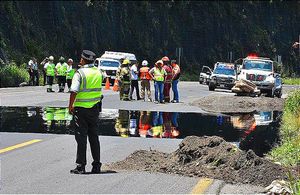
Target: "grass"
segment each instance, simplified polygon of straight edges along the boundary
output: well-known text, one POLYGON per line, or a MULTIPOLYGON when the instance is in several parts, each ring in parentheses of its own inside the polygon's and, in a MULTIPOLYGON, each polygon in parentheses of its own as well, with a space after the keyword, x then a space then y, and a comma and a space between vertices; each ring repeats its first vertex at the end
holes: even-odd
POLYGON ((300 78, 283 78, 283 83, 289 85, 300 85, 300 78))
POLYGON ((300 175, 293 176, 291 173, 292 168, 295 167, 300 166, 300 90, 296 90, 290 94, 285 102, 282 120, 282 123, 280 129, 281 140, 282 140, 281 144, 275 148, 271 151, 270 156, 275 161, 279 162, 285 166, 290 168, 288 175, 290 187, 293 191, 293 195, 294 194, 300 195, 300 175))
POLYGON ((12 63, 5 65, 2 67, 0 67, 0 87, 17 87, 21 83, 29 80, 29 75, 26 69, 21 66, 20 67, 18 66, 13 62, 12 63))

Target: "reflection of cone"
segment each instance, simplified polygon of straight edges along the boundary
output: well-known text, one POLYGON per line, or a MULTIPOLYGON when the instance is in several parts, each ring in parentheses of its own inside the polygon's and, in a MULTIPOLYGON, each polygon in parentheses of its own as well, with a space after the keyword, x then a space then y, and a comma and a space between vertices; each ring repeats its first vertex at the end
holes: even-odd
POLYGON ((110 85, 109 78, 107 76, 105 86, 105 90, 110 90, 110 85))
POLYGON ((113 91, 119 91, 119 88, 117 79, 115 79, 113 87, 113 91))

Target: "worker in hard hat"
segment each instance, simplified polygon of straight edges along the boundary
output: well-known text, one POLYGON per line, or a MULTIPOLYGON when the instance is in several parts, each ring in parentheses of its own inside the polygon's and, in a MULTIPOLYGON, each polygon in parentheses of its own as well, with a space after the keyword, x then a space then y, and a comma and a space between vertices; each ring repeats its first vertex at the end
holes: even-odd
POLYGON ((68 90, 69 93, 70 91, 71 86, 72 82, 72 79, 74 75, 76 70, 73 68, 73 61, 70 57, 70 59, 68 59, 67 64, 68 64, 66 76, 67 84, 69 92, 68 90))
POLYGON ((130 77, 130 67, 129 69, 130 61, 128 59, 124 59, 120 68, 119 69, 118 79, 119 79, 121 84, 120 87, 120 100, 128 101, 130 100, 129 95, 131 82, 130 77))
POLYGON ((149 74, 150 68, 148 66, 148 62, 147 60, 143 60, 142 63, 142 68, 140 68, 140 74, 139 76, 141 80, 141 100, 142 98, 145 102, 146 101, 145 92, 146 90, 147 92, 148 101, 152 101, 151 94, 150 85, 151 75, 149 74))
POLYGON ((154 102, 156 103, 161 102, 159 103, 164 103, 164 96, 163 92, 164 86, 164 81, 167 74, 165 70, 163 68, 163 62, 164 61, 160 60, 155 63, 155 67, 150 70, 149 73, 153 80, 154 80, 155 94, 155 100, 154 102))
POLYGON ((179 99, 178 84, 181 72, 179 65, 176 62, 176 60, 172 60, 171 62, 172 68, 172 90, 174 94, 173 99, 171 102, 174 103, 179 103, 179 99))
POLYGON ((68 66, 67 62, 66 64, 65 62, 65 58, 61 56, 59 59, 59 61, 56 66, 55 68, 58 81, 59 88, 59 92, 64 92, 64 90, 66 82, 66 77, 68 66))
POLYGON ((167 74, 165 78, 164 85, 164 101, 166 102, 170 102, 170 93, 172 78, 172 67, 171 67, 169 58, 166 56, 162 58, 163 64, 164 64, 163 69, 165 70, 167 74))
POLYGON ((50 55, 49 60, 44 66, 44 69, 46 73, 47 87, 47 92, 55 92, 52 89, 53 82, 55 74, 55 64, 52 62, 54 62, 54 58, 55 57, 51 56, 50 55))
POLYGON ((47 78, 45 69, 43 68, 45 65, 45 64, 49 62, 49 58, 48 57, 44 58, 44 59, 40 64, 42 67, 43 79, 43 84, 45 87, 46 83, 46 78, 47 78))

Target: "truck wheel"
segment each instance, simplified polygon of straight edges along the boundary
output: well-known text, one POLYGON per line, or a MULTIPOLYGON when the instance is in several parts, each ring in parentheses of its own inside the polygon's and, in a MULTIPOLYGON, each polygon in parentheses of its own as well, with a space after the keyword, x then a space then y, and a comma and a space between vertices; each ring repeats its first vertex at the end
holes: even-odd
POLYGON ((215 88, 214 84, 210 83, 209 84, 209 91, 214 91, 215 89, 215 88))
POLYGON ((199 84, 202 84, 204 82, 201 80, 199 80, 199 84))
POLYGON ((276 93, 276 97, 281 98, 282 94, 282 91, 281 90, 276 93))

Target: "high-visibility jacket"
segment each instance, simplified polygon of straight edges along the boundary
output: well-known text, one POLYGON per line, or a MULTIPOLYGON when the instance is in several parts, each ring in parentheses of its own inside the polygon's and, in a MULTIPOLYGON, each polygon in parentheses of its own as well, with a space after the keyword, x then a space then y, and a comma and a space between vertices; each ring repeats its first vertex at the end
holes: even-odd
POLYGON ((165 71, 162 67, 161 69, 155 67, 154 69, 154 73, 153 71, 155 81, 164 81, 165 71))
POLYGON ((49 63, 46 68, 46 75, 49 76, 55 76, 55 64, 51 63, 49 63))
POLYGON ((57 63, 56 67, 58 76, 66 76, 67 72, 68 66, 66 63, 60 64, 62 63, 57 63))
POLYGON ((140 79, 143 80, 151 80, 151 77, 149 73, 149 67, 144 67, 140 68, 140 79))
POLYGON ((67 70, 66 79, 72 79, 75 73, 75 69, 73 69, 73 68, 69 66, 67 70))
POLYGON ((74 107, 77 107, 90 108, 97 104, 97 103, 101 101, 102 89, 101 90, 102 84, 102 76, 101 72, 96 68, 98 67, 83 67, 78 70, 79 75, 80 73, 81 79, 81 83, 80 88, 76 96, 75 102, 74 103, 74 107))

